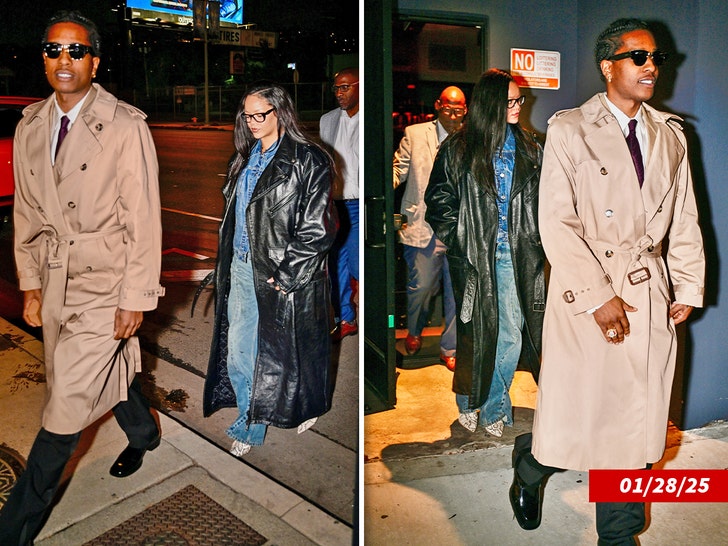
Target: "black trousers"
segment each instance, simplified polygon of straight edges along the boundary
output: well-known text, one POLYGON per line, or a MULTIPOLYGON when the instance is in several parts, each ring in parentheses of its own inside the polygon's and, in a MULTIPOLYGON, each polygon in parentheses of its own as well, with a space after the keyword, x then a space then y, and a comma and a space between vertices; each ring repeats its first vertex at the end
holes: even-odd
MULTIPOLYGON (((630 546, 638 544, 634 537, 645 527, 645 503, 608 503, 596 502, 596 524, 599 546, 630 546)), ((526 485, 535 485, 552 474, 562 470, 557 468, 541 465, 531 453, 532 434, 529 433, 516 437, 514 446, 513 459, 514 470, 526 485)))
MULTIPOLYGON (((0 546, 26 546, 30 544, 42 528, 50 512, 50 508, 62 477, 65 466, 78 445, 81 433, 65 435, 52 433, 42 428, 34 441, 27 462, 27 467, 14 486, 7 501, 0 511, 0 546)), ((132 447, 145 448, 158 436, 159 430, 155 420, 149 410, 149 403, 142 394, 136 378, 131 385, 127 401, 119 403, 113 410, 114 415, 132 447)))

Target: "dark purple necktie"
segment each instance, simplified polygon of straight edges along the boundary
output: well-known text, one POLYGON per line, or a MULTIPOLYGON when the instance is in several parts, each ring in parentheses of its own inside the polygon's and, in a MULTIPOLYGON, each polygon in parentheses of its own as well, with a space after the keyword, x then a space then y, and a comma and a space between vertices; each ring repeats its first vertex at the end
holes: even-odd
POLYGON ((59 151, 62 143, 66 136, 68 132, 69 118, 65 115, 61 117, 61 125, 59 131, 57 143, 55 151, 55 157, 57 157, 59 151))
POLYGON ((633 119, 628 122, 629 129, 629 133, 626 139, 636 171, 640 186, 641 188, 644 180, 644 169, 642 156, 640 146, 637 138, 636 131, 637 119, 633 119))

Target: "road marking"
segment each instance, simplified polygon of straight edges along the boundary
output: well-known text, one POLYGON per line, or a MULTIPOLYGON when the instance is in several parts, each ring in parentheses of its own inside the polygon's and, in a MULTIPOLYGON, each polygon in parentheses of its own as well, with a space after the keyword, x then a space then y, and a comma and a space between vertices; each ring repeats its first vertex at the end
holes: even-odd
POLYGON ((198 270, 187 270, 165 271, 162 272, 161 277, 162 281, 172 282, 201 281, 210 273, 215 270, 211 269, 200 269, 198 270))
POLYGON ((163 251, 161 255, 165 255, 173 253, 179 254, 184 256, 194 258, 198 260, 205 260, 211 257, 189 251, 184 250, 174 247, 176 248, 171 248, 163 251))
POLYGON ((161 210, 174 213, 195 217, 214 221, 220 222, 223 220, 220 218, 214 217, 180 210, 163 207, 162 206, 161 210))

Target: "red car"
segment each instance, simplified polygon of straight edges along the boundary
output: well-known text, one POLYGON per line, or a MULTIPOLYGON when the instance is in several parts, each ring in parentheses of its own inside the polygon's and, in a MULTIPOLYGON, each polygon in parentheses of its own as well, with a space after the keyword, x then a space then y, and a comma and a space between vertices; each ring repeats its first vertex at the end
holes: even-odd
POLYGON ((16 125, 22 117, 22 111, 25 107, 43 99, 24 97, 0 96, 0 209, 13 205, 14 187, 14 182, 12 162, 12 155, 13 141, 16 125))

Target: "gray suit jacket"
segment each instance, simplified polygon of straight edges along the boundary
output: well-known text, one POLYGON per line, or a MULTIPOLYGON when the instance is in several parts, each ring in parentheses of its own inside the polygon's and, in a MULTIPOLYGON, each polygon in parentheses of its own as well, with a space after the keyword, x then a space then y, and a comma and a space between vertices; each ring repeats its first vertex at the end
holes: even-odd
POLYGON ((407 216, 407 228, 399 231, 401 243, 416 247, 422 248, 428 245, 433 235, 433 230, 425 219, 426 206, 424 200, 424 196, 429 180, 430 174, 439 146, 436 120, 408 126, 398 148, 394 155, 393 164, 393 183, 395 188, 407 182, 401 205, 401 213, 407 216))

